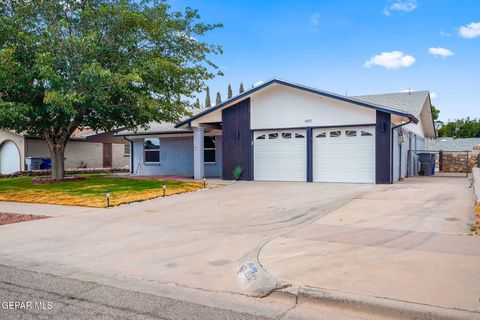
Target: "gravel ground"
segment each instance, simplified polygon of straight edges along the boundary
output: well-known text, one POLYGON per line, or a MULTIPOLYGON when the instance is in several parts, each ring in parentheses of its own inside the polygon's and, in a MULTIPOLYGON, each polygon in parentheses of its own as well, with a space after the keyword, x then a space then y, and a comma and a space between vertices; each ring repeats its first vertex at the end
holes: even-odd
POLYGON ((47 216, 36 215, 28 214, 18 214, 10 213, 0 212, 0 225, 2 225, 16 223, 34 220, 48 218, 47 216))

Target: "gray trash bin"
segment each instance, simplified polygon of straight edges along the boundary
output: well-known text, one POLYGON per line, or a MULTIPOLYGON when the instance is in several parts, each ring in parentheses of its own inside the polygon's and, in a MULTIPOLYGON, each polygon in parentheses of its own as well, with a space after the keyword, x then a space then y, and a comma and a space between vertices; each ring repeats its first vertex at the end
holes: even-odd
POLYGON ((436 157, 435 154, 429 153, 419 153, 418 156, 420 164, 420 169, 419 174, 422 175, 426 176, 430 176, 434 175, 435 167, 435 161, 436 157))

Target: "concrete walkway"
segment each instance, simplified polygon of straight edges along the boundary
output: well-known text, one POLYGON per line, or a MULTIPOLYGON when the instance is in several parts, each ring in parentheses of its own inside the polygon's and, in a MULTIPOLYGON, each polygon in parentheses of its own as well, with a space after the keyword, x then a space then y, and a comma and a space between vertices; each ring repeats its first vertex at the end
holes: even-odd
POLYGON ((105 209, 88 207, 72 206, 54 205, 44 204, 26 203, 14 202, 0 201, 0 211, 10 213, 27 214, 44 215, 52 217, 59 217, 78 214, 91 213, 97 212, 98 213, 102 212, 105 209))
POLYGON ((269 242, 260 252, 259 259, 264 268, 276 278, 297 285, 418 303, 422 304, 480 312, 479 298, 480 294, 480 238, 466 235, 469 231, 467 223, 473 218, 473 198, 469 180, 464 178, 411 178, 403 182, 390 186, 377 189, 349 202, 314 222, 269 242))

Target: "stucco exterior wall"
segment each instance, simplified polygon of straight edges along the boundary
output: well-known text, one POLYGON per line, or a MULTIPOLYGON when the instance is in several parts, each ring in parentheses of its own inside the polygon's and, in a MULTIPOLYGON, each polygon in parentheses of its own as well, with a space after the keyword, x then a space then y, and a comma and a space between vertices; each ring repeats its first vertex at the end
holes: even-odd
POLYGON ((130 157, 129 155, 125 155, 124 151, 125 151, 124 147, 126 143, 130 144, 126 140, 125 143, 116 143, 112 144, 112 167, 115 168, 129 167, 130 165, 130 157))
MULTIPOLYGON (((77 168, 81 165, 82 161, 86 164, 88 168, 103 168, 103 143, 76 141, 69 141, 65 150, 65 168, 77 168)), ((43 140, 37 139, 27 139, 26 148, 26 156, 31 157, 50 158, 50 155, 47 143, 43 140)), ((124 156, 124 144, 112 144, 112 167, 116 168, 129 166, 129 157, 124 156)))
POLYGON ((359 106, 310 93, 284 86, 277 85, 258 92, 252 95, 251 110, 251 129, 263 129, 290 128, 312 126, 352 125, 359 124, 374 124, 376 120, 376 111, 368 108, 359 106))
POLYGON ((23 135, 17 134, 9 131, 1 130, 0 131, 0 146, 5 142, 7 141, 11 141, 15 143, 19 151, 20 155, 20 167, 22 171, 24 169, 25 149, 25 140, 23 135))
POLYGON ((404 128, 397 128, 393 130, 393 181, 395 182, 405 178, 409 175, 416 175, 415 164, 415 156, 413 152, 409 152, 410 148, 414 149, 415 145, 414 134, 404 128), (412 137, 412 145, 410 146, 409 138, 410 134, 412 137), (401 138, 403 134, 403 143, 401 143, 401 138), (411 157, 409 161, 409 156, 411 157), (411 166, 409 170, 409 165, 411 166), (398 134, 401 132, 401 135, 398 134))
MULTIPOLYGON (((193 137, 164 138, 157 136, 160 140, 160 163, 144 163, 144 139, 133 139, 133 175, 160 175, 170 175, 188 177, 193 177, 193 137)), ((205 177, 217 177, 221 176, 222 164, 222 145, 221 136, 216 136, 216 150, 215 155, 216 159, 216 163, 206 163, 204 166, 205 177)))

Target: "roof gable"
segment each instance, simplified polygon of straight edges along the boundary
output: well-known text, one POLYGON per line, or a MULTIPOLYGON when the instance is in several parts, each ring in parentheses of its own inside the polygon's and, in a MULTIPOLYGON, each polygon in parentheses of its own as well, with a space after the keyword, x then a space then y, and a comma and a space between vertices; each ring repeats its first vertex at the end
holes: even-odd
POLYGON ((415 91, 411 92, 405 92, 395 93, 379 94, 369 95, 355 96, 354 98, 368 102, 373 103, 380 105, 387 105, 397 109, 402 110, 409 113, 418 118, 423 108, 425 102, 428 97, 429 93, 428 91, 415 91))
POLYGON ((363 100, 353 97, 349 97, 301 85, 277 79, 273 79, 256 87, 250 89, 220 104, 202 111, 191 117, 182 121, 174 127, 177 128, 188 124, 192 121, 221 108, 228 107, 247 98, 254 93, 274 84, 284 85, 289 87, 338 100, 373 109, 389 113, 398 115, 403 117, 410 118, 413 122, 417 123, 418 119, 410 113, 387 106, 368 101, 363 100))

